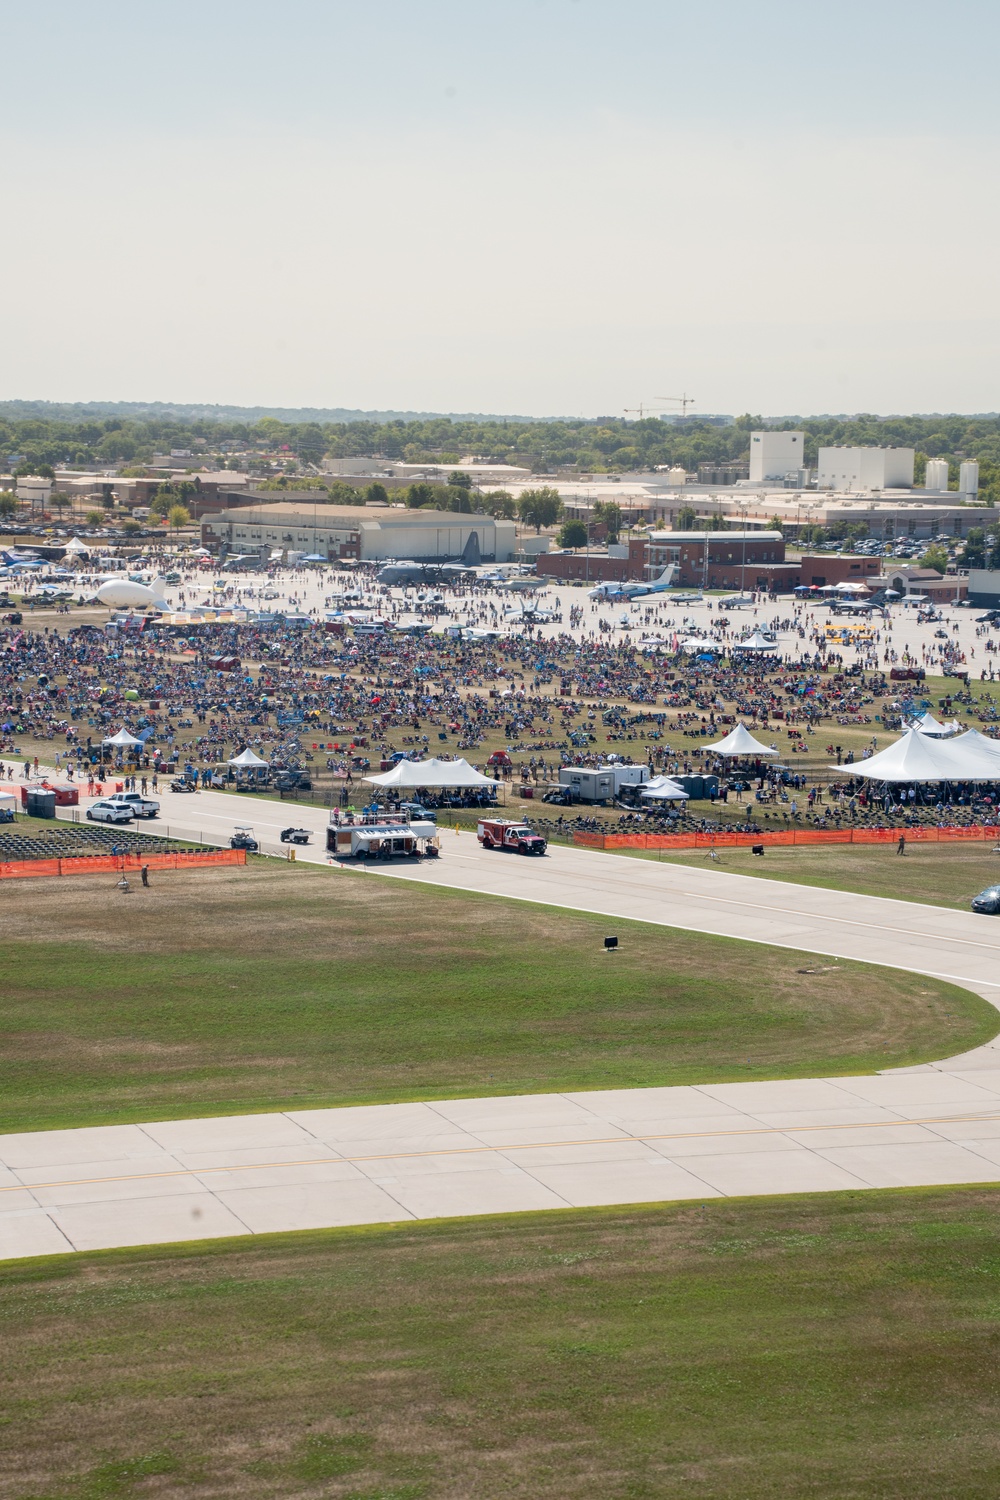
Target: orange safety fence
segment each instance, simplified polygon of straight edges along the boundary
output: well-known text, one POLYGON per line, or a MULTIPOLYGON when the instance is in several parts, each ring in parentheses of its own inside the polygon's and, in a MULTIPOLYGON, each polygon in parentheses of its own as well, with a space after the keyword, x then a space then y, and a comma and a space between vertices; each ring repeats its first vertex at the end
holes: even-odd
POLYGON ((594 832, 574 832, 573 843, 581 847, 601 849, 678 850, 759 846, 780 847, 857 844, 862 845, 896 843, 902 834, 908 842, 957 842, 1000 840, 1000 825, 989 825, 984 827, 927 827, 874 829, 868 828, 833 830, 791 829, 783 831, 697 833, 668 835, 654 834, 602 834, 594 832))
POLYGON ((145 864, 152 870, 172 870, 209 866, 246 865, 246 850, 221 850, 217 851, 181 851, 164 853, 86 856, 57 859, 46 859, 0 862, 0 879, 45 876, 63 876, 98 873, 120 873, 124 870, 137 871, 145 864))

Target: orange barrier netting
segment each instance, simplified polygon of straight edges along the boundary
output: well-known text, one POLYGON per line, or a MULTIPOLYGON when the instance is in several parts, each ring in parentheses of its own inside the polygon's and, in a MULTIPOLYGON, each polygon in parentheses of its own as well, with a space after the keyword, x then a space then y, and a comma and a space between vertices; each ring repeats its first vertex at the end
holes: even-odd
POLYGON ((222 850, 218 851, 183 851, 144 855, 138 854, 91 856, 61 859, 47 859, 0 862, 0 879, 42 876, 64 876, 95 873, 119 873, 123 870, 139 870, 144 864, 152 870, 179 869, 209 866, 246 864, 246 850, 222 850))
POLYGON ((601 834, 593 832, 575 832, 572 839, 577 846, 608 850, 629 848, 647 850, 679 850, 707 848, 744 847, 759 845, 774 847, 808 846, 838 844, 875 844, 896 843, 901 835, 909 842, 958 842, 1000 840, 1000 825, 982 827, 915 828, 819 830, 795 829, 754 833, 700 833, 671 835, 649 834, 601 834))

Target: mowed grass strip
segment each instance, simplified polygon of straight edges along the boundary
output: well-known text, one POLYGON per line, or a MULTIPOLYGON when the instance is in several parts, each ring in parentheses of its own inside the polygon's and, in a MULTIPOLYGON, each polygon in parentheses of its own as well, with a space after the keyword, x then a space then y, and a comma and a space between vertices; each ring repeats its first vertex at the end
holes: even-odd
MULTIPOLYGON (((767 846, 763 857, 752 856, 750 849, 719 847, 717 864, 709 858, 709 851, 643 852, 641 857, 733 873, 969 911, 972 898, 988 885, 1000 883, 1000 857, 989 842, 938 844, 908 841, 905 854, 900 857, 895 843, 870 846, 837 845, 781 847, 767 846)), ((1000 935, 1000 921, 982 917, 986 940, 1000 935)))
POLYGON ((0 1125, 2 1131, 300 1106, 866 1071, 946 1056, 983 1043, 997 1032, 997 1011, 967 990, 900 972, 686 932, 323 869, 272 863, 244 868, 154 874, 152 887, 122 897, 103 876, 8 882, 3 887, 5 941, 0 959, 0 1125), (602 949, 609 928, 622 940, 613 956, 602 949))
POLYGON ((1000 1486, 1000 1387, 997 1380, 1000 1279, 995 1192, 979 1187, 698 1203, 326 1232, 56 1258, 0 1266, 4 1440, 0 1453, 0 1494, 14 1500, 87 1500, 130 1495, 432 1500, 524 1500, 702 1496, 707 1500, 913 1500, 993 1500, 1000 1486))

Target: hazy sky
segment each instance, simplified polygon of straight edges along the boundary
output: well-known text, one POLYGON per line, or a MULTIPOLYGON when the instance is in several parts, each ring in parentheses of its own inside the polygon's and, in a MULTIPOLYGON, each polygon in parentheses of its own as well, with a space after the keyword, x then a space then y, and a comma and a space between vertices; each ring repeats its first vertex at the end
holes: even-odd
POLYGON ((128 0, 0 0, 5 59, 0 158, 6 216, 0 255, 2 397, 149 400, 598 415, 690 391, 703 412, 976 411, 1000 409, 1000 187, 996 71, 1000 26, 997 0, 796 0, 362 0, 128 0))

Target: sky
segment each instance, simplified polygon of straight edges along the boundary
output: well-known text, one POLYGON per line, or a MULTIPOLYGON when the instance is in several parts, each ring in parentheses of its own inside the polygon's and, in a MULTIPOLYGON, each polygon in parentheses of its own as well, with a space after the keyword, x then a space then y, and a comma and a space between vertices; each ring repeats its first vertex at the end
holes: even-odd
POLYGON ((639 408, 678 409, 668 398, 691 394, 699 411, 765 414, 1000 410, 1000 171, 1000 108, 993 74, 1000 36, 997 0, 827 0, 353 0, 128 0, 0 0, 5 58, 0 164, 6 222, 0 240, 0 398, 203 402, 594 417, 639 408))

